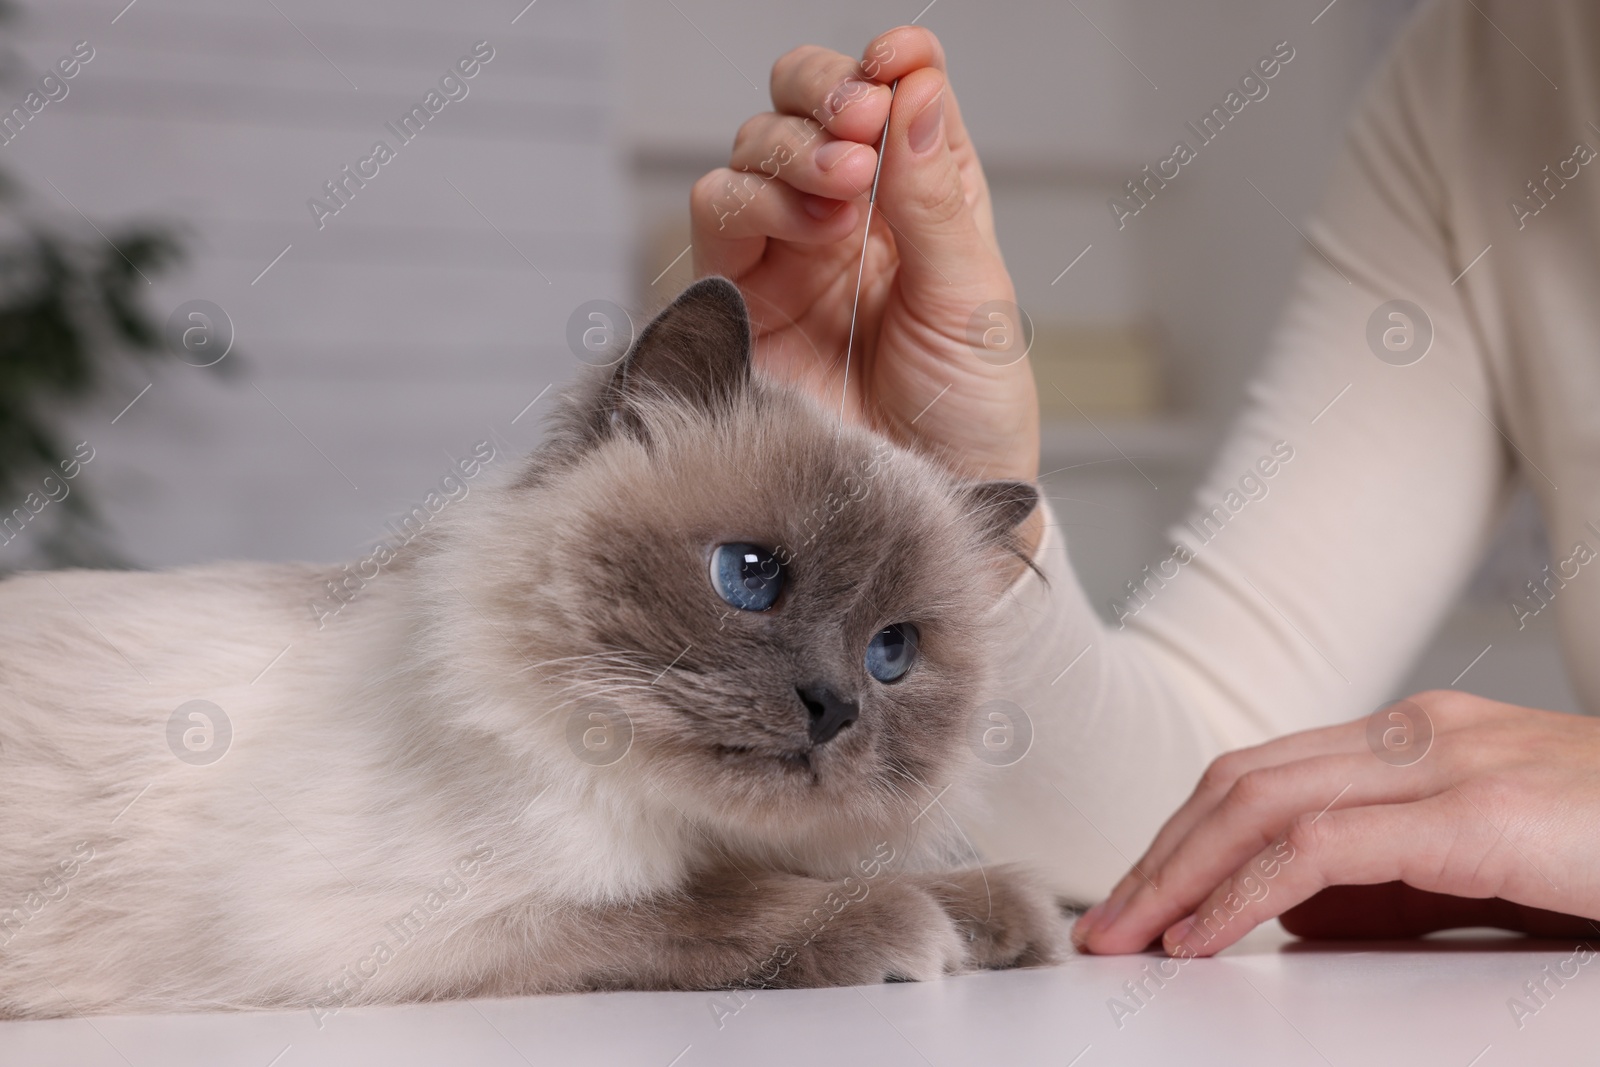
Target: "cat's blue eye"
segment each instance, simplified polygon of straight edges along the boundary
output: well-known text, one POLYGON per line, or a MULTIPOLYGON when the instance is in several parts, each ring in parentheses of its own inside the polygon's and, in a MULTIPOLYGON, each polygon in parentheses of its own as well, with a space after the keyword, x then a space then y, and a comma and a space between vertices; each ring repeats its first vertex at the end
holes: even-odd
POLYGON ((867 647, 865 661, 867 671, 875 679, 884 683, 893 683, 905 675, 915 661, 917 653, 918 629, 910 623, 900 623, 884 628, 873 637, 867 647))
POLYGON ((743 611, 763 611, 773 606, 781 591, 784 577, 782 565, 771 550, 750 544, 735 543, 720 545, 713 551, 710 568, 711 581, 716 592, 730 605, 743 611))

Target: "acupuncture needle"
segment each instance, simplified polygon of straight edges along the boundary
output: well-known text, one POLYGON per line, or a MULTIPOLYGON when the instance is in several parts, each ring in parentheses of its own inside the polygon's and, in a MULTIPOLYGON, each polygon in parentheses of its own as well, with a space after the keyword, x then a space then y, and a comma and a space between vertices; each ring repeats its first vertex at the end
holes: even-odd
MULTIPOLYGON (((841 391, 840 422, 843 422, 848 388, 851 356, 864 272, 864 264, 870 237, 870 230, 879 178, 882 167, 890 118, 886 117, 877 147, 877 158, 870 190, 863 240, 858 265, 858 272, 849 330, 843 383, 841 391)), ((891 84, 890 115, 892 115, 892 101, 899 81, 897 77, 891 84)))

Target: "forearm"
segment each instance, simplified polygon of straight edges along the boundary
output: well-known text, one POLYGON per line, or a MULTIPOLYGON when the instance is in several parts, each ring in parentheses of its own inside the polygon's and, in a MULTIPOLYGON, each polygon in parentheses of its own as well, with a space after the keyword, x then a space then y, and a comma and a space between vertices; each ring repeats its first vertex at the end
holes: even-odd
POLYGON ((1004 702, 986 709, 1005 718, 982 721, 974 745, 980 752, 985 808, 968 826, 971 839, 987 860, 1023 862, 1045 874, 1058 894, 1087 902, 1105 891, 1147 843, 1150 832, 1182 801, 1200 768, 1221 749, 1219 735, 1197 715, 1185 695, 1127 634, 1107 629, 1093 611, 1073 571, 1052 511, 1040 508, 1041 540, 1034 562, 1043 576, 1029 572, 1020 578, 996 614, 1011 653, 997 668, 996 700, 1004 702))

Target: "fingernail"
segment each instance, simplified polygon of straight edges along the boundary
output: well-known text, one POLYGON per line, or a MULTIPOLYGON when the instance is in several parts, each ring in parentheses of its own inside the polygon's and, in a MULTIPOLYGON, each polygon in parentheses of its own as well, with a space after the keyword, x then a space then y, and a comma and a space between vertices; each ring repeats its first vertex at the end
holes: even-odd
POLYGON ((1089 909, 1072 927, 1072 939, 1080 948, 1087 944, 1089 938, 1104 932, 1112 926, 1123 910, 1127 900, 1127 894, 1120 897, 1115 895, 1089 909))
POLYGON ((803 205, 804 209, 813 219, 822 220, 830 218, 844 205, 844 201, 808 195, 804 198, 803 205))
POLYGON ((818 148, 814 156, 817 166, 823 171, 831 171, 844 161, 851 153, 865 146, 855 142, 835 140, 828 143, 818 148))
POLYGON ((1196 950, 1190 943, 1195 931, 1195 915, 1190 915, 1176 922, 1164 932, 1162 939, 1163 948, 1170 955, 1194 955, 1196 950))
POLYGON ((1081 948, 1086 944, 1090 935, 1103 912, 1104 906, 1103 902, 1090 908, 1076 920, 1071 931, 1071 938, 1074 945, 1081 948))
POLYGON ((934 146, 938 139, 942 124, 942 102, 943 94, 942 90, 913 120, 908 131, 908 143, 913 152, 921 154, 934 146))
POLYGON ((843 112, 847 107, 863 98, 864 94, 869 92, 875 87, 873 83, 855 79, 848 79, 839 85, 824 101, 824 106, 831 118, 843 112))

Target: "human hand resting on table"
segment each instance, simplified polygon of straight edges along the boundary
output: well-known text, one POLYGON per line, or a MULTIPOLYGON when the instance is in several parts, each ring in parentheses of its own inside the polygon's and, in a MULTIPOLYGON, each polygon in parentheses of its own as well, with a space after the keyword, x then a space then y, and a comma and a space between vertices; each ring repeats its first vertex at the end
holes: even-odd
POLYGON ((1078 921, 1073 940, 1093 953, 1139 952, 1158 939, 1171 956, 1207 956, 1225 948, 1260 923, 1279 916, 1290 933, 1316 937, 1394 938, 1465 926, 1493 926, 1544 936, 1592 936, 1600 932, 1600 721, 1582 716, 1527 709, 1453 691, 1426 692, 1384 709, 1369 745, 1369 719, 1303 732, 1226 754, 1212 763, 1189 800, 1162 828, 1151 847, 1107 899, 1078 921), (1383 758, 1383 731, 1422 727, 1421 711, 1432 724, 1432 741, 1421 757, 1383 758))
MULTIPOLYGON (((695 275, 724 274, 739 286, 752 310, 756 364, 839 408, 843 385, 844 417, 923 451, 972 478, 1036 478, 1039 448, 1037 400, 1029 362, 980 359, 968 335, 975 311, 990 300, 1014 301, 1013 287, 996 242, 988 186, 945 75, 944 53, 934 34, 908 25, 886 32, 868 45, 862 62, 816 46, 799 47, 776 60, 770 77, 774 111, 755 115, 738 130, 729 164, 698 179, 690 197, 695 275), (870 188, 886 116, 890 121, 865 266, 848 383, 843 372, 870 188), (890 113, 889 84, 899 78, 890 113)), ((1030 550, 1038 539, 1038 511, 1023 534, 1030 550)))

